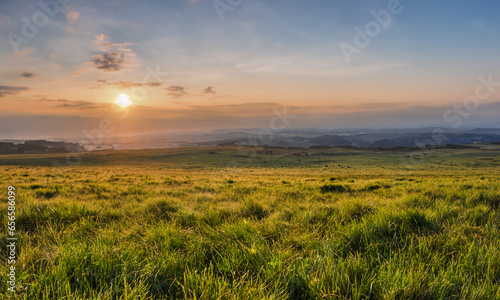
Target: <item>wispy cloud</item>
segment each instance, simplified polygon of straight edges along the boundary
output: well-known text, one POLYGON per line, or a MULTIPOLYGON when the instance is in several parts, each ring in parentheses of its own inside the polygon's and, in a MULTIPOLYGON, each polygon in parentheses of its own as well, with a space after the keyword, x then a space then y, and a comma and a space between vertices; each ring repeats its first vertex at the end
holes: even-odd
POLYGON ((15 95, 20 93, 20 92, 29 90, 29 88, 28 87, 24 87, 6 86, 0 85, 0 97, 3 97, 9 95, 15 95))
POLYGON ((80 15, 80 13, 75 11, 71 11, 67 13, 66 14, 67 21, 69 25, 73 25, 79 17, 80 15))
POLYGON ((208 86, 208 87, 204 89, 204 94, 215 94, 216 92, 214 91, 214 87, 210 86, 208 86))
POLYGON ((24 72, 19 75, 22 77, 29 78, 33 78, 37 75, 31 72, 24 72))
POLYGON ((180 86, 170 86, 166 88, 165 89, 169 92, 166 94, 174 98, 180 98, 185 96, 189 94, 186 90, 187 90, 187 88, 180 86))
POLYGON ((127 47, 134 44, 130 42, 118 43, 109 42, 107 36, 103 34, 98 34, 100 35, 96 35, 93 41, 93 44, 97 46, 100 51, 105 52, 115 49, 126 52, 132 51, 129 49, 124 47, 127 47))
POLYGON ((162 83, 156 82, 149 82, 143 83, 139 82, 127 81, 109 82, 106 80, 98 80, 97 82, 101 83, 103 87, 104 86, 115 86, 121 89, 128 89, 136 87, 158 87, 162 85, 162 83))
POLYGON ((86 110, 91 110, 98 109, 107 108, 112 104, 106 103, 99 103, 95 102, 78 100, 79 101, 74 101, 66 99, 52 99, 45 97, 41 97, 43 98, 38 99, 38 101, 49 102, 53 102, 56 104, 55 107, 74 108, 86 110))
POLYGON ((370 74, 377 74, 391 69, 407 67, 412 63, 402 62, 398 62, 376 63, 359 65, 347 66, 341 61, 335 58, 320 55, 314 58, 300 55, 292 55, 290 56, 273 56, 261 58, 242 63, 236 64, 236 68, 242 71, 250 73, 271 73, 289 75, 327 76, 344 77, 348 78, 351 77, 364 76, 370 74))
POLYGON ((27 56, 35 51, 35 48, 25 48, 15 53, 16 58, 17 57, 22 57, 27 56))
POLYGON ((80 16, 80 13, 76 11, 70 11, 66 13, 67 22, 66 31, 70 33, 75 34, 82 33, 82 24, 77 24, 81 22, 77 22, 80 16))
POLYGON ((57 106, 62 107, 67 107, 83 109, 95 109, 102 108, 102 105, 93 102, 83 101, 67 101, 57 106))

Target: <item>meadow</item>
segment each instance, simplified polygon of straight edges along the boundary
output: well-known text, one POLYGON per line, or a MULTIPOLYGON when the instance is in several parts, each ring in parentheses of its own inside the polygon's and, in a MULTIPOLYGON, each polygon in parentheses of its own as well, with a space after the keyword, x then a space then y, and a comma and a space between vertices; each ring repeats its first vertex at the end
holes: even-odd
POLYGON ((261 149, 224 147, 123 151, 98 151, 82 154, 80 164, 70 167, 51 167, 54 162, 65 165, 65 154, 23 155, 0 156, 0 185, 2 198, 6 200, 7 186, 15 186, 17 195, 16 233, 19 239, 17 270, 18 289, 15 294, 8 291, 4 275, 7 269, 7 200, 0 202, 1 274, 0 297, 16 299, 500 299, 500 146, 433 150, 416 160, 408 160, 409 150, 384 150, 343 148, 279 149, 261 149))

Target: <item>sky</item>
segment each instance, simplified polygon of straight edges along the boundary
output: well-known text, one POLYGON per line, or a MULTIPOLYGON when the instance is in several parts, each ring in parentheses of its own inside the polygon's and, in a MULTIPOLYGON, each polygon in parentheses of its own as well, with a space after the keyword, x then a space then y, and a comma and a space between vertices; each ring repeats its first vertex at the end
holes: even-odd
POLYGON ((0 139, 74 137, 100 132, 105 135, 126 135, 142 133, 204 131, 223 128, 273 128, 272 120, 278 117, 287 128, 392 128, 438 126, 455 128, 500 127, 500 18, 500 2, 492 0, 467 1, 463 0, 363 0, 357 1, 335 0, 147 0, 143 1, 121 0, 1 0, 0 8, 0 139), (123 93, 131 104, 122 108, 117 101, 123 93))

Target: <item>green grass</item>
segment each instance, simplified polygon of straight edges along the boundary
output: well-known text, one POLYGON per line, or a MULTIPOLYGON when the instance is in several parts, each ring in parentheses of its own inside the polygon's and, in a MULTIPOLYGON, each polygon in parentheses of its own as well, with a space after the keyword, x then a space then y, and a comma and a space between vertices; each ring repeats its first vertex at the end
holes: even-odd
MULTIPOLYGON (((68 168, 52 168, 52 162, 65 162, 63 154, 0 156, 0 186, 5 196, 9 184, 17 188, 17 232, 19 240, 17 274, 19 289, 13 298, 26 299, 500 299, 500 158, 498 150, 462 149, 437 150, 416 165, 400 165, 407 152, 342 149, 310 149, 308 158, 293 156, 297 149, 273 149, 273 154, 254 154, 251 147, 238 152, 235 147, 95 152, 82 156, 82 166, 68 168)), ((0 203, 1 247, 6 250, 6 200, 0 203)), ((1 274, 6 271, 6 251, 2 250, 0 260, 1 274)), ((12 296, 3 283, 0 288, 0 298, 12 296)))

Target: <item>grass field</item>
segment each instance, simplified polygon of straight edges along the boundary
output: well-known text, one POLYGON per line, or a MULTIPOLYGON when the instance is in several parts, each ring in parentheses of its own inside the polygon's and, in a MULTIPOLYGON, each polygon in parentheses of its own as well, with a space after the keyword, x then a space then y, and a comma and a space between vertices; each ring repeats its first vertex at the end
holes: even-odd
MULTIPOLYGON (((156 150, 95 152, 82 154, 75 167, 51 167, 54 162, 64 165, 67 157, 62 154, 0 156, 0 188, 4 199, 9 185, 16 187, 17 201, 16 229, 19 240, 17 270, 18 289, 14 298, 25 299, 500 299, 500 148, 432 150, 417 160, 409 160, 410 152, 390 150, 380 151, 335 148, 255 150, 251 148, 217 147, 156 150)), ((12 295, 6 286, 7 200, 0 203, 2 282, 0 292, 2 299, 12 295)))

